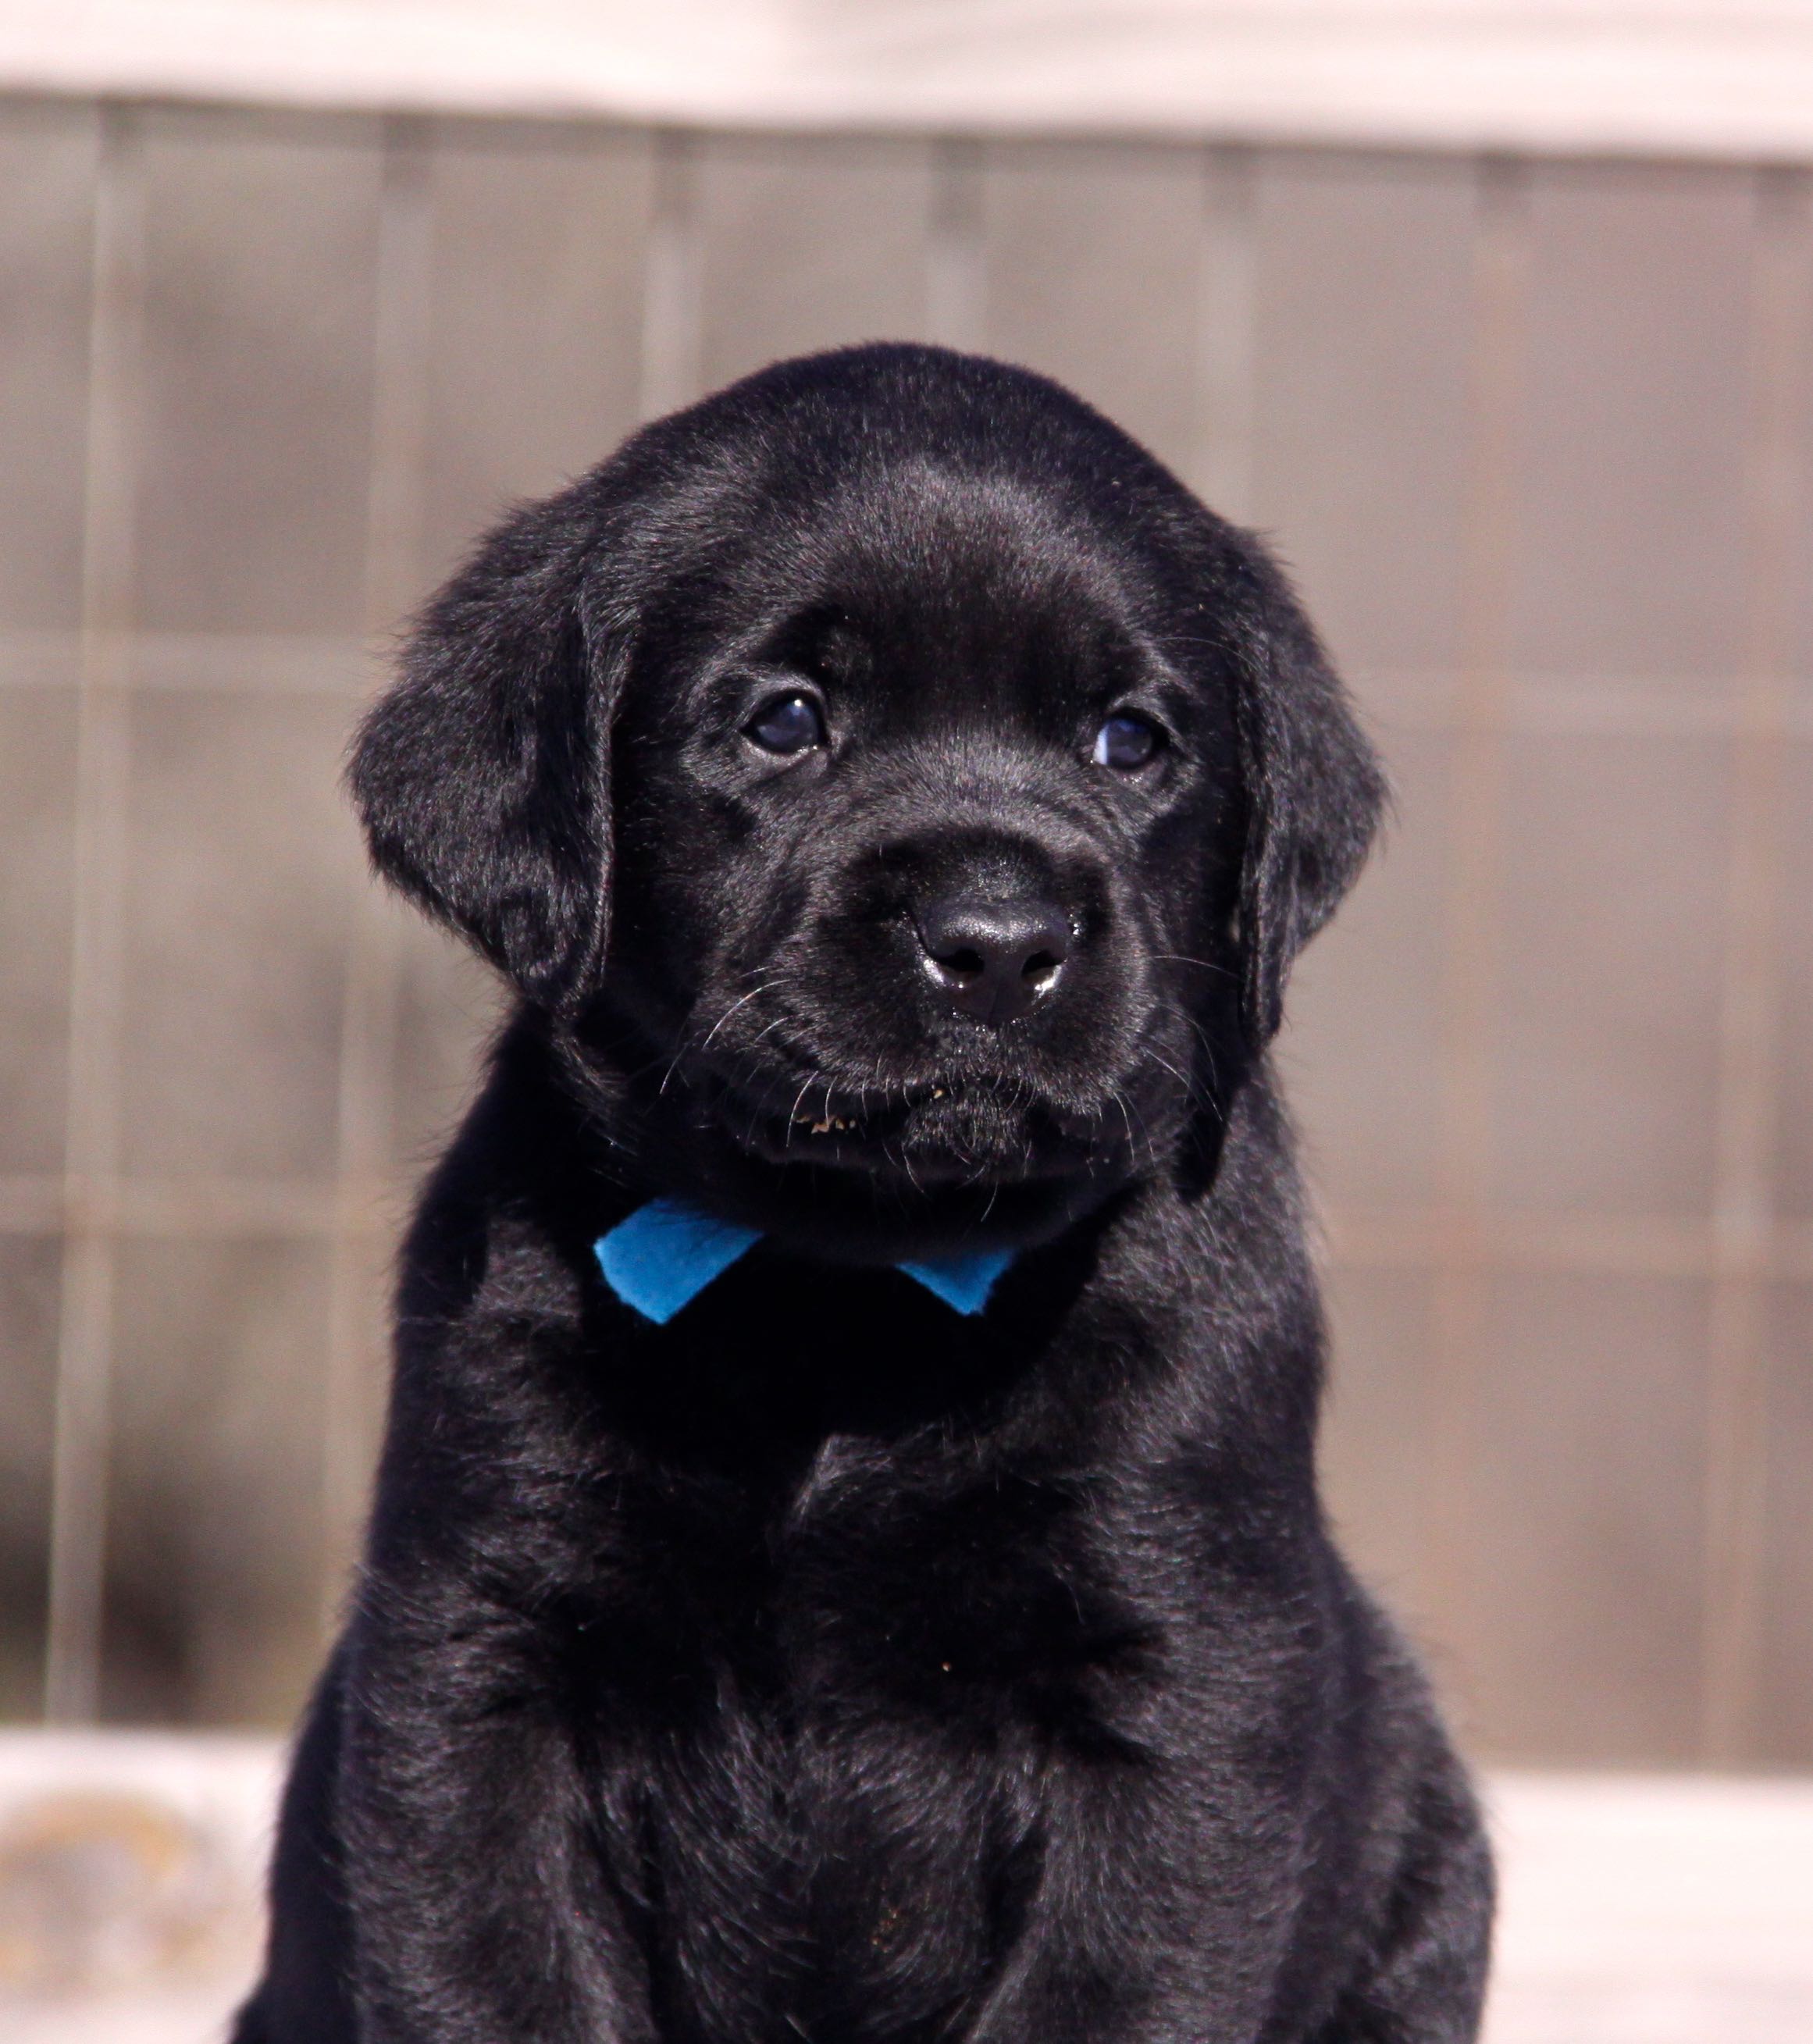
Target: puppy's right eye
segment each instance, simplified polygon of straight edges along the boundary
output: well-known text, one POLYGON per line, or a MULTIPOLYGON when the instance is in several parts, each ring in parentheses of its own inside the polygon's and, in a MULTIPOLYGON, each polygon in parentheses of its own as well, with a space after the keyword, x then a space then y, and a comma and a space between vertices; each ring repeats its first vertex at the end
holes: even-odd
POLYGON ((801 753, 824 743, 826 734, 823 717, 815 701, 803 694, 792 693, 774 697, 763 705, 744 728, 745 735, 765 751, 783 756, 801 753))

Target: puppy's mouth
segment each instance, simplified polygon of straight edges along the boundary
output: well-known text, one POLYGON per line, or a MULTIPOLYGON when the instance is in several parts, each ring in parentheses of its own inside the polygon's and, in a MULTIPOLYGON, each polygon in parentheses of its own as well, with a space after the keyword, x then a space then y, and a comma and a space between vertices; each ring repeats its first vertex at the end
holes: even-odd
POLYGON ((713 1117, 743 1151, 774 1165, 805 1165, 897 1178, 920 1186, 1019 1183, 1070 1177, 1100 1163, 1108 1142, 1108 1116, 1097 1109, 1055 1103, 1026 1087, 976 1077, 947 1076, 891 1089, 847 1087, 816 1074, 801 1082, 790 1097, 777 1107, 773 1093, 755 1098, 724 1080, 713 1117))

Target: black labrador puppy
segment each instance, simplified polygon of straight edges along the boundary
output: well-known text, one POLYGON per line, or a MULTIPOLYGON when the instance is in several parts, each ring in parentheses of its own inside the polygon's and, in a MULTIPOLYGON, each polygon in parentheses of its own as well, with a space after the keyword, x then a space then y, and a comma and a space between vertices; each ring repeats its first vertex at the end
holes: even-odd
POLYGON ((1356 876, 1381 807, 1381 777, 1309 626, 1267 556, 1093 410, 1036 375, 931 348, 877 345, 778 365, 644 431, 581 483, 506 522, 432 605, 359 740, 351 776, 378 868, 505 973, 521 995, 482 1097, 426 1191, 403 1255, 394 1396, 367 1549, 350 1618, 303 1730, 281 1822, 267 1974, 239 2021, 240 2044, 1447 2044, 1475 2034, 1488 1944, 1492 1877, 1475 1807, 1414 1666, 1331 1545, 1313 1468, 1323 1335, 1288 1128, 1266 1064, 1291 962, 1356 876))

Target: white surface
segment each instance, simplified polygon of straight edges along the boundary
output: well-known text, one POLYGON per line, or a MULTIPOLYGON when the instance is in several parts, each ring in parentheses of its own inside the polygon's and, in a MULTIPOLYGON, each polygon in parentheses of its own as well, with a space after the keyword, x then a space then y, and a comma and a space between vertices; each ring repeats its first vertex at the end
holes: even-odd
POLYGON ((134 1733, 90 1733, 0 1731, 0 2037, 7 2044, 213 2044, 255 1972, 263 1934, 262 1889, 282 1766, 282 1749, 271 1739, 134 1733))
POLYGON ((1813 156, 1813 0, 5 0, 0 6, 0 84, 28 89, 335 106, 569 113, 721 125, 1131 133, 1790 158, 1813 156))
MULTIPOLYGON (((1503 1894, 1495 1987, 1485 2044, 1807 2044, 1813 2037, 1813 1781, 1500 1773, 1485 1784, 1500 1851, 1503 1894)), ((254 1973, 260 1934, 259 1899, 282 1755, 273 1741, 121 1733, 80 1735, 0 1731, 0 2036, 9 2044, 212 2044, 254 1973), (59 1904, 48 1939, 45 1896, 59 1904)))
POLYGON ((1488 2044, 1808 2044, 1813 2038, 1813 1782, 1699 1777, 1498 1775, 1485 1785, 1498 1844, 1503 1892, 1488 2044))

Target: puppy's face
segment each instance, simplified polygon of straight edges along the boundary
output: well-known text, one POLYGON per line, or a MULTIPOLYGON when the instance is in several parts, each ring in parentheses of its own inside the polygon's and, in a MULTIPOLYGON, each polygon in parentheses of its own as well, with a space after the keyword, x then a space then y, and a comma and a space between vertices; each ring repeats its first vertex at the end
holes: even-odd
POLYGON ((732 529, 680 590, 649 607, 616 722, 616 897, 605 1005, 630 1020, 663 1087, 740 1151, 778 1168, 858 1174, 908 1190, 1115 1178, 1170 1148, 1229 1037, 1239 978, 1231 932, 1243 826, 1231 689, 1177 667, 1151 632, 1152 592, 1130 586, 1129 567, 1036 493, 915 463, 799 508, 779 531, 732 529))
POLYGON ((840 1201, 939 1225, 1037 1233, 1166 1158, 1218 1115, 1275 1024, 1285 967, 1358 867, 1380 797, 1376 772, 1300 613, 1264 558, 1105 421, 1039 378, 931 350, 875 348, 782 366, 645 432, 592 478, 505 527, 428 614, 401 685, 369 720, 354 772, 380 864, 486 950, 551 1017, 573 1066, 626 1092, 651 1160, 732 1202, 810 1216, 840 1201))

